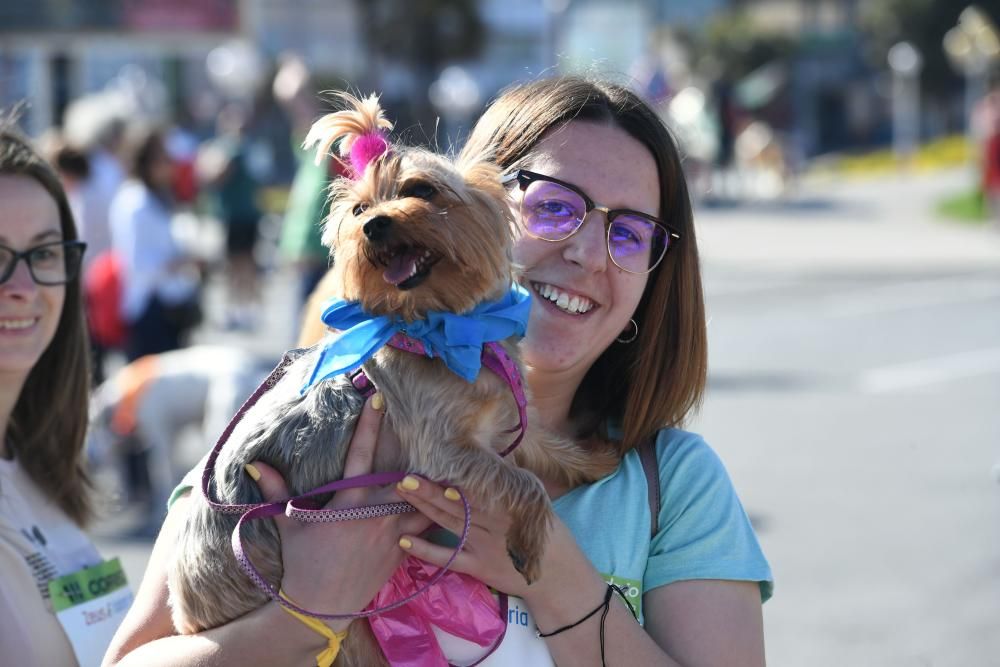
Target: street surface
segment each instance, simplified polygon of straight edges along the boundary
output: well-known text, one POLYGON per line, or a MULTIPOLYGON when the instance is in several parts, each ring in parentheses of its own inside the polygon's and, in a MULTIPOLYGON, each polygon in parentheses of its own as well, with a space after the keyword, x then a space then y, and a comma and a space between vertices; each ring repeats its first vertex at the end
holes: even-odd
MULTIPOLYGON (((723 458, 761 538, 776 578, 775 596, 764 608, 768 664, 783 667, 983 667, 1000 665, 1000 309, 1000 231, 935 220, 932 207, 939 198, 963 190, 971 175, 957 171, 856 181, 807 183, 783 202, 701 207, 695 212, 705 277, 710 339, 710 375, 706 404, 688 427, 702 433, 723 458)), ((292 341, 296 324, 289 276, 275 273, 267 289, 268 320, 255 337, 206 329, 201 340, 245 345, 276 354, 292 341)), ((139 582, 151 542, 112 537, 128 516, 124 511, 96 528, 103 553, 122 556, 133 585, 139 582)))

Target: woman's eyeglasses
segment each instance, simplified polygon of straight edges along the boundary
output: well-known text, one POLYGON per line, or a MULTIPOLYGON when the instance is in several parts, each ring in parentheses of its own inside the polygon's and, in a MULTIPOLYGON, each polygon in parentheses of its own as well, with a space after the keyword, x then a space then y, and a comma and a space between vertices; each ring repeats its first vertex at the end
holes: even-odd
POLYGON ((65 284, 74 280, 78 277, 86 244, 81 241, 60 241, 39 245, 20 252, 0 244, 0 284, 5 283, 13 274, 19 260, 24 259, 36 284, 48 286, 65 284))
POLYGON ((606 214, 607 245, 608 253, 614 264, 624 271, 635 274, 648 274, 661 262, 667 251, 681 237, 679 232, 655 217, 629 209, 611 209, 596 203, 577 186, 548 176, 522 169, 504 176, 502 182, 506 185, 516 181, 522 193, 519 208, 521 222, 528 236, 546 241, 557 242, 569 238, 581 228, 587 215, 596 208, 606 214))

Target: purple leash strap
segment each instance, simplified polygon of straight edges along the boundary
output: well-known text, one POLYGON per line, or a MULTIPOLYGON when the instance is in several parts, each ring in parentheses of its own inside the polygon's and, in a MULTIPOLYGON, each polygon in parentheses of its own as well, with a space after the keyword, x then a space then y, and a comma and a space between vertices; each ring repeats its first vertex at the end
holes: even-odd
POLYGON ((518 431, 518 434, 513 442, 498 455, 505 457, 511 453, 522 441, 526 431, 527 423, 527 400, 521 375, 516 365, 500 344, 496 342, 487 342, 484 347, 482 358, 483 365, 507 382, 511 390, 518 408, 519 420, 519 425, 509 432, 518 431))
MULTIPOLYGON (((273 503, 241 504, 219 503, 212 499, 210 489, 217 459, 236 426, 250 408, 281 379, 294 358, 287 353, 278 365, 243 404, 227 425, 209 455, 202 476, 202 494, 212 509, 221 513, 242 514, 232 534, 232 547, 240 567, 258 587, 282 605, 299 613, 326 620, 368 617, 377 615, 406 604, 439 582, 443 578, 466 543, 471 522, 471 508, 462 489, 456 488, 461 497, 465 518, 458 544, 445 564, 428 582, 410 595, 390 605, 370 610, 343 614, 322 614, 302 608, 279 595, 278 590, 263 578, 245 552, 242 542, 242 527, 249 521, 285 514, 297 520, 315 523, 362 519, 414 511, 413 506, 405 502, 386 503, 336 510, 300 506, 295 503, 314 496, 341 490, 394 483, 407 475, 401 472, 375 473, 334 481, 295 497, 273 503)), ((526 427, 526 400, 521 377, 516 365, 498 343, 485 344, 482 359, 484 365, 507 382, 518 406, 520 424, 509 432, 519 431, 518 437, 499 455, 506 456, 521 443, 526 427)), ((348 375, 354 386, 364 398, 370 397, 377 389, 361 368, 348 375)), ((422 355, 424 349, 420 342, 398 333, 389 343, 393 347, 422 355)), ((501 594, 501 613, 506 622, 507 595, 501 594)), ((490 653, 500 645, 503 634, 490 653)))
MULTIPOLYGON (((460 489, 456 489, 460 494, 465 515, 463 529, 457 545, 449 559, 432 578, 410 595, 391 604, 374 609, 342 614, 326 614, 305 609, 279 595, 279 591, 262 577, 245 552, 242 542, 242 527, 249 521, 261 518, 273 517, 285 513, 291 516, 291 500, 259 505, 242 515, 232 535, 232 547, 238 562, 243 570, 256 585, 273 599, 282 605, 299 613, 326 620, 359 618, 373 616, 403 606, 436 584, 443 578, 466 543, 471 523, 471 508, 466 497, 460 489)), ((377 473, 332 482, 297 498, 340 490, 392 482, 403 478, 406 473, 377 473)), ((297 512, 327 512, 327 510, 308 510, 296 509, 297 512)))
MULTIPOLYGON (((242 569, 258 587, 279 603, 302 614, 324 619, 358 618, 376 615, 405 604, 438 582, 444 576, 467 541, 471 518, 471 507, 461 489, 456 489, 460 494, 465 514, 464 526, 458 545, 445 565, 422 587, 406 598, 386 607, 354 613, 334 615, 311 612, 284 599, 262 576, 247 556, 242 543, 242 528, 246 522, 261 518, 273 517, 283 513, 299 520, 314 522, 328 522, 340 520, 351 520, 414 511, 413 506, 406 502, 388 503, 338 510, 303 508, 295 505, 295 501, 338 490, 393 483, 402 479, 407 474, 400 472, 375 473, 335 481, 296 497, 273 503, 245 504, 216 503, 211 497, 210 488, 217 458, 236 426, 251 407, 282 378, 293 358, 287 353, 278 365, 242 405, 219 437, 206 462, 202 477, 202 494, 213 510, 228 514, 242 514, 232 534, 233 552, 242 569)), ((374 394, 374 387, 368 380, 368 387, 358 387, 364 397, 374 394)), ((352 383, 358 386, 359 381, 352 377, 352 383)))
POLYGON ((294 358, 286 353, 280 362, 242 405, 233 417, 217 440, 207 460, 203 471, 201 488, 203 497, 213 510, 228 514, 242 514, 261 506, 261 504, 230 504, 214 502, 210 493, 211 481, 214 475, 215 463, 221 451, 231 434, 246 412, 258 402, 260 398, 276 384, 285 373, 288 366, 294 358))

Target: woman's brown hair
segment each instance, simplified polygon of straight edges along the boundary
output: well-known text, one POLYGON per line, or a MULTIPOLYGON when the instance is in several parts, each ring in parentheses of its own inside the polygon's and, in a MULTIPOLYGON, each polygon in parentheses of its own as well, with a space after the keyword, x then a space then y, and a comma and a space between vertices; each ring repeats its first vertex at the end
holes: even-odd
POLYGON ((677 147, 667 128, 651 108, 627 88, 613 83, 568 75, 515 85, 500 93, 473 128, 462 154, 486 154, 507 171, 527 166, 539 141, 552 131, 571 121, 615 125, 646 146, 656 161, 660 186, 660 217, 681 230, 682 238, 651 274, 634 318, 638 326, 638 337, 632 344, 612 344, 595 362, 578 388, 571 407, 571 417, 580 427, 582 436, 607 432, 610 425, 619 424, 623 432, 621 452, 626 452, 665 427, 681 425, 689 412, 700 404, 707 376, 707 342, 704 303, 691 205, 677 147))
MULTIPOLYGON (((88 342, 82 303, 80 279, 66 283, 64 305, 54 337, 29 373, 13 410, 8 427, 9 441, 19 463, 35 484, 79 525, 84 526, 92 516, 91 483, 84 466, 84 445, 87 426, 89 381, 88 342)), ((66 194, 55 172, 13 127, 10 121, 0 121, 0 175, 27 177, 36 181, 50 194, 58 208, 63 240, 78 240, 78 235, 66 194)))

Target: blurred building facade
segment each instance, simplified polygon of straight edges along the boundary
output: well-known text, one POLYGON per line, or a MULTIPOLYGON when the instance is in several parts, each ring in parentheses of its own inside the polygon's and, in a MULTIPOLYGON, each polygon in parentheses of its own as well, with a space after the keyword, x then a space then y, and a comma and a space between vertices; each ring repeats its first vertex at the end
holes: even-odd
MULTIPOLYGON (((0 3, 0 109, 27 99, 23 123, 31 134, 60 123, 71 100, 109 88, 130 92, 140 103, 195 125, 210 123, 226 98, 237 97, 262 108, 260 126, 272 142, 288 141, 265 85, 281 53, 296 52, 315 74, 316 90, 347 88, 380 92, 402 128, 423 123, 414 140, 436 141, 435 120, 440 117, 442 138, 458 141, 485 104, 503 86, 552 71, 583 70, 634 82, 656 103, 692 83, 709 93, 720 74, 699 73, 674 35, 702 33, 721 13, 739 14, 768 33, 782 35, 795 46, 791 54, 724 81, 748 113, 791 135, 802 156, 889 142, 889 106, 886 66, 865 55, 865 39, 857 24, 862 0, 440 0, 125 0, 50 0, 37 3, 0 3), (450 49, 447 31, 476 43, 450 49), (211 55, 222 46, 230 49, 228 65, 225 57, 211 55), (410 50, 392 47, 405 40, 412 42, 410 50), (421 23, 399 22, 398 14, 421 23)), ((927 99, 925 126, 932 135, 952 128, 957 101, 927 99)))
POLYGON ((217 44, 241 31, 236 0, 119 0, 113 3, 100 0, 76 0, 72 2, 4 3, 0 6, 0 107, 8 107, 24 99, 28 102, 22 121, 29 132, 36 133, 61 122, 63 114, 73 99, 112 86, 154 86, 144 92, 151 104, 172 103, 183 97, 197 98, 198 91, 206 90, 205 57, 217 44))

